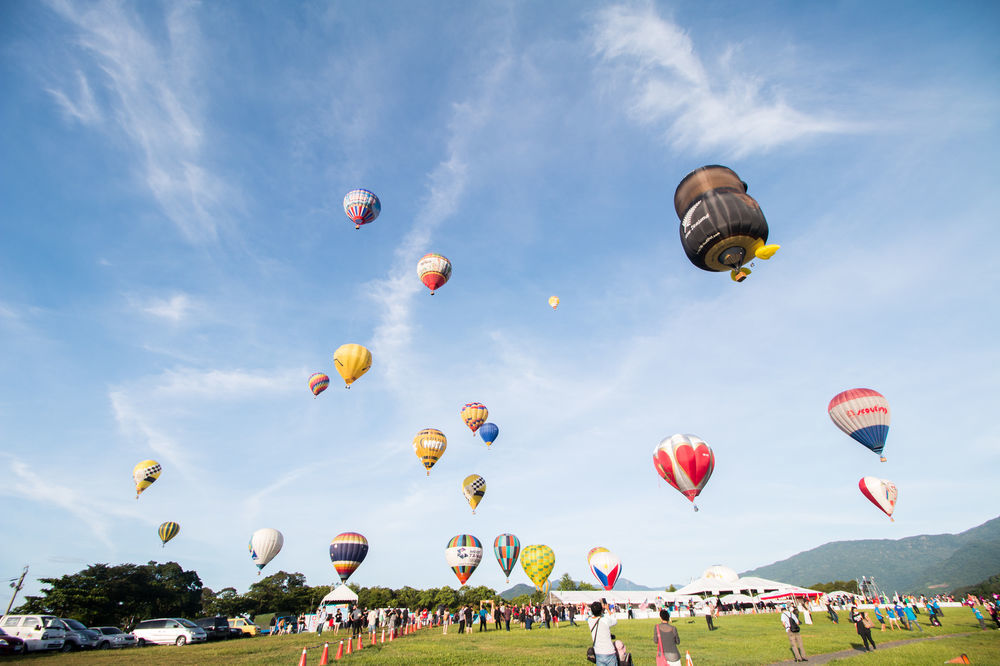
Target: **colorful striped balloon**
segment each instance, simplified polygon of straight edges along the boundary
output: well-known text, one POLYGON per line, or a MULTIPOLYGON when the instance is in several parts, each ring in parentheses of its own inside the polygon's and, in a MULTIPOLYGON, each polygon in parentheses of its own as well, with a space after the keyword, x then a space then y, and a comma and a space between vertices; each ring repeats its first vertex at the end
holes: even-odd
POLYGON ((447 438, 440 430, 432 428, 428 428, 420 431, 415 437, 413 441, 413 450, 427 471, 428 476, 431 469, 444 453, 447 448, 447 438))
POLYGON ((330 558, 342 582, 346 583, 348 579, 364 560, 369 550, 369 545, 367 539, 359 533, 347 532, 338 535, 332 540, 329 548, 330 558))
POLYGON ((488 410, 484 404, 477 402, 471 402, 464 405, 461 411, 461 416, 463 420, 475 436, 476 431, 482 426, 488 416, 488 410))
POLYGON ((880 455, 880 460, 885 463, 886 459, 882 454, 887 439, 890 423, 891 415, 887 399, 877 391, 865 388, 855 388, 838 393, 829 403, 828 410, 829 416, 838 428, 875 453, 880 455))
POLYGON ((315 397, 326 390, 329 385, 330 381, 329 377, 325 374, 321 373, 315 373, 309 377, 309 387, 315 397))
POLYGON ((373 222, 379 215, 381 211, 381 204, 379 199, 372 191, 365 189, 356 189, 347 193, 344 198, 343 205, 346 215, 355 225, 355 229, 360 229, 361 225, 373 222))
POLYGON ((459 580, 461 585, 464 586, 481 561, 483 553, 482 545, 479 539, 472 535, 460 534, 452 538, 448 543, 445 554, 447 563, 452 569, 459 580))
POLYGON ((179 532, 179 525, 175 522, 163 522, 158 529, 158 535, 161 540, 164 548, 166 543, 175 537, 179 532))
POLYGON ((494 542, 494 550, 496 558, 509 583, 509 576, 517 561, 520 551, 520 544, 518 538, 512 534, 505 533, 497 536, 494 542))

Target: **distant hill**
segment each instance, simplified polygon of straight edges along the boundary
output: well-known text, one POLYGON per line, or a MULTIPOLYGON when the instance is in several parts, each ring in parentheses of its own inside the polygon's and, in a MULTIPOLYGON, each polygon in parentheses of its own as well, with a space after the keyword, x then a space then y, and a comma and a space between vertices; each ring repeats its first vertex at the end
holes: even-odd
POLYGON ((995 574, 1000 557, 1000 517, 958 534, 923 535, 898 539, 844 541, 832 542, 772 564, 741 573, 800 585, 873 576, 883 592, 947 592, 959 587, 976 584, 995 574))
POLYGON ((535 590, 535 586, 522 583, 520 583, 500 593, 499 596, 504 599, 510 600, 522 595, 531 595, 535 590))

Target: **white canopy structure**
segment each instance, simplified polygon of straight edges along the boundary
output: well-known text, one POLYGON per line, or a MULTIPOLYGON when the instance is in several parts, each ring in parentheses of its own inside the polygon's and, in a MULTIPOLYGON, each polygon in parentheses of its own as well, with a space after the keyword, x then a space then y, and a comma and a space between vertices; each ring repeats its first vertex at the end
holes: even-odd
POLYGON ((605 599, 608 603, 625 604, 660 604, 672 600, 673 594, 655 590, 611 591, 602 590, 589 591, 572 591, 552 590, 550 594, 554 599, 561 603, 578 605, 582 603, 588 604, 605 599))
MULTIPOLYGON (((806 590, 790 584, 753 576, 739 577, 733 569, 719 565, 715 565, 707 569, 700 577, 676 591, 676 595, 706 595, 717 596, 726 594, 733 595, 759 596, 762 600, 771 593, 775 593, 784 590, 806 590)), ((731 603, 726 600, 722 603, 731 603)), ((801 592, 797 596, 803 596, 801 592)))
POLYGON ((358 602, 358 595, 345 585, 341 584, 324 596, 320 603, 321 606, 349 605, 358 602))
POLYGON ((788 587, 771 593, 763 594, 759 597, 761 601, 772 601, 799 597, 802 598, 818 598, 825 593, 797 586, 788 586, 788 587))

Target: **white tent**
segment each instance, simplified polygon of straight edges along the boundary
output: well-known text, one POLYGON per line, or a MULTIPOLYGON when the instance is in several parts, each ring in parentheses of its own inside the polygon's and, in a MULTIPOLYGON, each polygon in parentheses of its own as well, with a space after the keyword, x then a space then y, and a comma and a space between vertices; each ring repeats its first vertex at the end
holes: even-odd
POLYGON ((774 601, 776 600, 800 597, 809 598, 818 598, 825 593, 809 589, 796 586, 788 586, 785 588, 777 591, 764 594, 759 597, 761 601, 774 601))
POLYGON ((786 588, 793 587, 788 584, 756 577, 745 577, 727 581, 719 578, 704 576, 679 589, 676 593, 680 595, 700 595, 709 594, 713 596, 728 593, 746 593, 759 594, 765 592, 771 592, 786 588))
POLYGON ((603 590, 587 591, 572 591, 552 590, 550 595, 562 603, 577 605, 583 603, 587 604, 604 599, 609 603, 626 604, 643 604, 648 603, 663 604, 667 597, 673 597, 670 593, 655 590, 645 591, 640 590, 632 591, 607 591, 603 590))
POLYGON ((358 600, 358 595, 345 585, 342 584, 337 587, 325 595, 321 601, 319 606, 334 606, 355 604, 358 600))

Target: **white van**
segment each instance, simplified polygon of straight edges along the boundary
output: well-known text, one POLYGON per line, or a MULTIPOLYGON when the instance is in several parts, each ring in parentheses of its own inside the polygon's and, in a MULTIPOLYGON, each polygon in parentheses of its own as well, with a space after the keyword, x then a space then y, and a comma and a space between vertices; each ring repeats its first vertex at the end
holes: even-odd
POLYGON ((137 643, 140 647, 149 644, 174 644, 180 646, 190 643, 203 642, 207 640, 207 634, 202 628, 187 619, 179 618, 161 618, 146 620, 138 623, 131 633, 135 636, 137 643))
POLYGON ((50 615, 4 615, 0 620, 0 625, 6 633, 21 638, 25 643, 26 651, 57 650, 62 650, 65 640, 65 631, 62 624, 57 617, 50 615))

